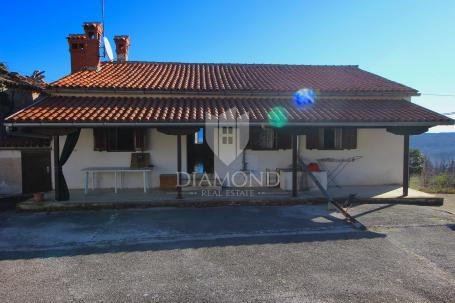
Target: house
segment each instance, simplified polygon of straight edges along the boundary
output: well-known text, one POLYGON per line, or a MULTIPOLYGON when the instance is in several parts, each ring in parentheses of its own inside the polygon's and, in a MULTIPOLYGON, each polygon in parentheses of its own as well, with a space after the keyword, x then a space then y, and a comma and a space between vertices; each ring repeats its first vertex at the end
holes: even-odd
MULTIPOLYGON (((128 61, 130 41, 128 36, 114 36, 117 60, 113 62, 102 62, 100 55, 102 24, 93 22, 83 24, 84 34, 69 35, 68 40, 72 73, 48 85, 44 95, 30 106, 8 117, 5 124, 11 133, 22 132, 53 137, 53 179, 57 200, 69 199, 68 189, 80 189, 87 186, 89 171, 98 170, 97 178, 91 180, 96 187, 111 188, 118 185, 118 171, 123 177, 123 188, 140 188, 144 185, 155 187, 164 186, 176 172, 220 174, 224 186, 233 186, 233 180, 225 180, 224 176, 241 171, 254 175, 261 172, 292 171, 292 194, 296 196, 299 159, 332 159, 333 163, 327 162, 328 169, 338 161, 346 161, 344 168, 333 181, 339 186, 362 185, 403 184, 406 196, 409 135, 422 133, 436 125, 453 124, 453 120, 411 102, 411 97, 420 95, 417 90, 381 77, 354 66, 291 65, 269 64, 225 64, 128 61), (316 93, 318 98, 313 105, 302 106, 295 103, 294 92, 306 87, 316 93), (142 159, 144 170, 137 174, 121 173, 122 168, 130 168, 132 157, 142 159), (224 162, 222 149, 233 147, 229 160, 224 162), (247 141, 240 130, 247 129, 247 141)), ((267 186, 257 175, 254 186, 267 186)), ((180 197, 182 186, 177 186, 180 197)))
POLYGON ((24 76, 17 73, 8 71, 4 64, 0 64, 0 172, 0 195, 11 195, 25 193, 25 194, 34 192, 38 188, 42 190, 51 190, 50 147, 50 139, 41 136, 25 137, 8 135, 3 126, 3 122, 4 118, 32 104, 38 97, 44 88, 45 84, 43 80, 43 72, 35 71, 32 76, 24 76))

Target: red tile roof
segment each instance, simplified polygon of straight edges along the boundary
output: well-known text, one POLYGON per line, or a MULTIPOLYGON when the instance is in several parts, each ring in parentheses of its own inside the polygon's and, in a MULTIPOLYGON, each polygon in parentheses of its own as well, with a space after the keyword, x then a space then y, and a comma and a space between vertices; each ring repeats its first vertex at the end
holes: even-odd
POLYGON ((314 106, 307 108, 297 108, 289 98, 277 97, 252 97, 248 98, 238 97, 201 98, 196 96, 181 98, 123 97, 90 97, 50 96, 8 118, 6 122, 23 123, 65 123, 129 123, 198 122, 204 122, 206 115, 222 115, 230 112, 230 108, 237 108, 241 114, 248 113, 250 122, 267 122, 269 113, 276 107, 282 107, 288 117, 289 122, 308 123, 375 123, 387 122, 406 123, 420 122, 431 124, 450 124, 454 121, 444 116, 404 100, 389 100, 327 99, 317 100, 314 106))
POLYGON ((156 92, 188 92, 237 93, 289 93, 305 87, 326 92, 366 92, 395 93, 407 95, 416 95, 417 91, 411 88, 360 69, 356 66, 326 66, 304 65, 252 64, 212 64, 180 63, 138 62, 129 61, 122 63, 113 62, 109 63, 102 63, 100 70, 96 71, 91 70, 79 71, 52 83, 50 87, 57 88, 110 89, 127 90, 146 90, 156 92))

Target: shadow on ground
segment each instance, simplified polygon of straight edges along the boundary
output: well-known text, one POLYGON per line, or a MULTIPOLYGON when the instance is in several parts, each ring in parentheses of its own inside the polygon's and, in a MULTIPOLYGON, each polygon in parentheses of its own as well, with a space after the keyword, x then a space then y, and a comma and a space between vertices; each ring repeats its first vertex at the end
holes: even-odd
POLYGON ((75 211, 44 213, 5 213, 0 216, 0 260, 41 258, 139 251, 150 251, 210 247, 299 243, 318 241, 328 241, 385 237, 384 235, 370 231, 358 231, 343 220, 330 214, 324 205, 311 205, 313 206, 228 207, 196 208, 168 208, 86 211, 75 211))
POLYGON ((229 238, 206 240, 190 240, 162 242, 142 243, 129 244, 125 243, 99 244, 87 244, 80 246, 61 248, 49 248, 37 250, 0 251, 0 260, 11 260, 41 258, 59 257, 96 254, 153 251, 181 249, 192 249, 216 247, 250 245, 266 245, 279 244, 300 243, 318 241, 329 241, 342 240, 365 239, 382 238, 386 235, 374 232, 364 231, 363 232, 322 234, 292 235, 256 236, 236 238, 229 238))

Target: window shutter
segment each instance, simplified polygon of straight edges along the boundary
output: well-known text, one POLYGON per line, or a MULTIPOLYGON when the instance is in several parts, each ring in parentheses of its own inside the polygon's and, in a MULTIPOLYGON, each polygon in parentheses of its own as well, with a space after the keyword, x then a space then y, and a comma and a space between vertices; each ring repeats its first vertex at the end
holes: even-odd
POLYGON ((105 151, 107 146, 107 134, 106 129, 102 128, 93 128, 94 142, 94 150, 97 151, 105 151))
POLYGON ((260 129, 257 127, 250 127, 249 140, 247 147, 248 149, 255 150, 260 149, 261 142, 259 141, 261 140, 260 135, 260 129))
POLYGON ((278 144, 277 131, 272 128, 268 128, 264 129, 257 127, 250 127, 249 142, 247 148, 254 150, 278 150, 278 144))
POLYGON ((144 128, 135 128, 134 137, 135 135, 134 143, 135 141, 135 149, 137 150, 141 150, 141 151, 145 149, 145 141, 146 129, 144 128))
POLYGON ((357 128, 351 128, 347 127, 349 128, 343 128, 342 131, 342 148, 345 149, 356 149, 357 147, 357 128))
POLYGON ((306 149, 318 149, 319 147, 319 133, 318 128, 311 128, 306 135, 306 149))
POLYGON ((288 133, 283 129, 279 129, 276 131, 277 139, 277 145, 278 149, 291 149, 291 135, 288 133))

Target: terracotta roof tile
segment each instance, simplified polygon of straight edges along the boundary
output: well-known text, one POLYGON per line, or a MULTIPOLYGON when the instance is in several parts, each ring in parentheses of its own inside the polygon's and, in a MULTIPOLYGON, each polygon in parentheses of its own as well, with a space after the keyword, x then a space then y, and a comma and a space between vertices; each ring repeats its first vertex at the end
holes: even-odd
POLYGON ((170 92, 206 92, 229 93, 261 92, 266 93, 284 93, 293 92, 304 87, 329 92, 388 92, 414 95, 418 92, 411 88, 365 71, 355 66, 326 66, 304 65, 252 64, 215 64, 140 62, 129 61, 121 63, 113 62, 103 62, 99 71, 85 70, 74 73, 52 83, 50 87, 57 88, 112 89, 159 91, 170 92))
POLYGON ((288 117, 289 123, 353 122, 357 123, 386 122, 408 123, 415 122, 425 122, 437 124, 449 124, 454 122, 447 117, 431 111, 405 100, 320 99, 311 108, 297 108, 290 98, 271 97, 253 97, 249 98, 233 97, 204 98, 198 97, 173 98, 135 97, 88 97, 50 96, 9 117, 6 122, 25 123, 37 122, 46 123, 52 122, 57 123, 98 123, 102 122, 113 123, 133 122, 138 123, 191 122, 204 122, 206 116, 214 117, 228 113, 231 108, 237 108, 241 114, 247 113, 251 122, 266 122, 272 109, 280 106, 288 117))

